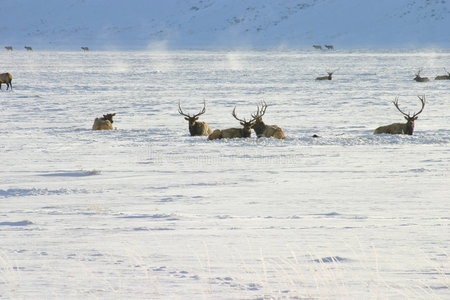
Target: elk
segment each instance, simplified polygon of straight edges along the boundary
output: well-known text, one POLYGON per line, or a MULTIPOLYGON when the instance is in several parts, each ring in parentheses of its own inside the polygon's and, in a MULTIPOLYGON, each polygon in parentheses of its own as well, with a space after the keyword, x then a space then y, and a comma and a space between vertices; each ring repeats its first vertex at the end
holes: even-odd
POLYGON ((325 45, 325 47, 329 50, 334 50, 334 46, 332 45, 325 45))
POLYGON ((429 78, 427 77, 422 77, 421 78, 420 73, 422 70, 421 68, 415 75, 414 81, 415 80, 417 82, 428 82, 429 80, 429 78))
POLYGON ((314 48, 318 50, 321 50, 322 48, 322 46, 320 45, 313 45, 314 48))
POLYGON ((28 51, 32 51, 33 50, 32 47, 28 46, 24 46, 24 48, 28 51))
POLYGON ((328 76, 324 76, 318 77, 314 80, 332 80, 332 75, 338 70, 335 70, 331 72, 327 72, 328 76))
POLYGON ((1 74, 0 75, 0 89, 1 91, 1 87, 2 83, 5 83, 7 86, 7 91, 10 86, 11 90, 13 89, 12 83, 12 79, 13 77, 11 73, 3 73, 1 74))
POLYGON ((189 123, 189 131, 191 136, 207 136, 211 134, 212 130, 206 122, 197 122, 199 116, 205 113, 206 111, 206 102, 204 102, 204 105, 202 110, 198 113, 191 116, 190 115, 183 112, 181 106, 180 102, 179 101, 178 110, 179 114, 185 116, 185 121, 186 119, 189 123))
POLYGON ((13 49, 13 47, 11 46, 5 46, 5 49, 9 51, 12 51, 13 49))
POLYGON ((392 102, 399 112, 402 113, 407 121, 406 123, 394 123, 390 125, 378 127, 374 132, 374 134, 383 134, 381 133, 390 134, 403 134, 412 135, 414 130, 414 121, 418 119, 418 115, 423 111, 425 104, 425 94, 422 98, 418 96, 421 102, 421 108, 419 112, 415 113, 411 116, 405 113, 399 108, 398 103, 398 97, 392 102))
POLYGON ((236 120, 240 121, 240 124, 244 127, 242 128, 230 128, 222 130, 218 129, 214 130, 208 137, 207 140, 221 139, 226 138, 247 138, 251 136, 251 130, 254 124, 254 118, 253 118, 249 121, 243 120, 238 118, 235 111, 236 107, 233 110, 232 115, 236 120))
POLYGON ((89 48, 87 47, 82 47, 80 48, 84 51, 89 51, 89 48))
POLYGON ((276 125, 267 125, 263 122, 262 117, 263 117, 265 113, 267 108, 267 104, 263 101, 261 103, 261 109, 258 105, 257 107, 257 111, 255 115, 252 114, 253 119, 255 119, 254 126, 253 124, 253 129, 258 138, 263 137, 270 138, 268 137, 273 137, 278 139, 282 139, 286 138, 286 135, 282 129, 276 125))
POLYGON ((450 80, 450 72, 448 72, 444 67, 444 69, 447 74, 448 75, 439 75, 435 77, 435 80, 450 80))
POLYGON ((103 115, 103 117, 98 118, 98 117, 94 120, 94 124, 93 125, 92 130, 112 130, 114 129, 112 125, 114 121, 113 122, 113 118, 116 114, 117 113, 114 113, 110 114, 103 115))

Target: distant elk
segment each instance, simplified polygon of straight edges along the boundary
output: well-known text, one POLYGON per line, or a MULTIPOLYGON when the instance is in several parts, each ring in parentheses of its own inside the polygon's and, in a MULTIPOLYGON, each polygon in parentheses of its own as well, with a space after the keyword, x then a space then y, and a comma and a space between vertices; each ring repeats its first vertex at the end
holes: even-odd
POLYGON ((114 123, 113 118, 116 114, 117 113, 113 113, 111 114, 106 114, 99 118, 98 117, 94 120, 94 124, 93 125, 92 130, 112 130, 114 129, 112 124, 114 123))
POLYGON ((374 132, 374 134, 403 134, 412 135, 414 130, 414 121, 418 119, 418 115, 423 111, 425 104, 425 94, 422 98, 418 96, 421 102, 421 108, 419 112, 415 113, 411 116, 405 113, 399 108, 398 103, 398 96, 393 102, 394 105, 400 113, 402 113, 407 121, 406 123, 394 123, 390 125, 378 127, 374 132))
POLYGON ((334 46, 332 45, 325 45, 325 47, 329 50, 334 50, 334 46))
POLYGON ((270 138, 268 137, 273 137, 278 139, 282 139, 286 138, 286 135, 282 129, 276 125, 267 125, 263 122, 262 117, 263 117, 265 113, 267 108, 267 104, 263 101, 261 103, 261 109, 258 105, 256 114, 252 115, 253 119, 255 119, 254 126, 253 124, 253 129, 258 138, 263 137, 270 138))
POLYGON ((198 113, 191 116, 190 115, 183 112, 181 106, 180 102, 179 101, 178 110, 179 114, 185 116, 185 121, 186 119, 189 123, 189 131, 191 136, 207 136, 211 134, 212 130, 206 122, 199 122, 197 121, 200 115, 204 114, 206 111, 206 102, 204 102, 204 105, 202 110, 198 113))
POLYGON ((12 51, 13 49, 13 47, 11 46, 5 46, 5 49, 9 51, 12 51))
POLYGON ((23 47, 28 51, 32 51, 33 50, 32 47, 28 46, 23 47))
POLYGON ((89 48, 87 47, 82 47, 80 48, 84 51, 89 51, 89 48))
POLYGON ((0 75, 0 89, 1 91, 1 87, 2 83, 5 83, 7 86, 7 91, 10 86, 11 90, 13 89, 12 82, 13 77, 11 73, 3 73, 1 74, 0 75))
POLYGON ((317 77, 315 80, 332 80, 332 75, 338 70, 335 70, 331 72, 327 72, 328 75, 326 76, 317 77))
POLYGON ((421 78, 420 73, 422 70, 421 68, 415 75, 414 81, 415 80, 417 82, 428 82, 430 79, 427 77, 422 77, 421 78))
POLYGON ((320 45, 313 45, 313 48, 319 50, 323 49, 322 48, 322 46, 320 45))
POLYGON ((240 124, 244 127, 242 128, 230 128, 222 130, 218 129, 214 130, 208 137, 207 140, 221 139, 226 138, 247 138, 251 136, 251 130, 254 124, 254 118, 253 118, 249 121, 243 120, 238 118, 235 111, 236 107, 233 110, 232 115, 236 120, 240 121, 240 124))
POLYGON ((444 69, 447 74, 448 75, 439 75, 435 77, 435 80, 450 80, 450 74, 444 67, 444 69))

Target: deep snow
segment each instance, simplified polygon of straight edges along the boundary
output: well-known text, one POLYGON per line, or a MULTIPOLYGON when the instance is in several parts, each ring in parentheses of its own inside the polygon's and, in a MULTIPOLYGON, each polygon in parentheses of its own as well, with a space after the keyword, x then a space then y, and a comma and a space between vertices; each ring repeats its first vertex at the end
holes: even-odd
POLYGON ((85 46, 98 50, 103 49, 140 50, 160 48, 177 49, 259 49, 311 48, 313 44, 333 44, 339 49, 366 48, 449 48, 450 4, 447 0, 383 0, 371 1, 349 0, 287 0, 283 1, 263 0, 149 0, 97 0, 93 1, 77 0, 15 0, 0 2, 0 45, 22 49, 26 45, 39 49, 50 49, 73 50, 85 46))
POLYGON ((448 52, 226 52, 11 52, 1 51, 2 70, 14 74, 14 91, 0 91, 0 242, 0 298, 11 299, 109 299, 114 298, 147 299, 445 299, 449 293, 449 230, 448 197, 450 193, 450 134, 449 81, 413 82, 414 73, 422 66, 422 76, 434 77, 450 64, 448 52), (207 142, 204 137, 189 137, 186 120, 176 112, 179 99, 184 110, 193 113, 201 109, 203 100, 207 101, 207 113, 200 118, 215 128, 236 127, 239 123, 230 116, 235 105, 239 116, 248 118, 262 99, 270 105, 263 120, 282 127, 289 137, 284 141, 253 138, 207 142), (404 110, 413 112, 420 108, 417 95, 424 95, 428 102, 417 122, 414 136, 371 135, 374 128, 404 119, 391 103, 397 95, 404 110), (115 131, 90 131, 95 116, 116 111, 115 131), (338 69, 332 81, 317 82, 313 79, 331 69, 338 69))

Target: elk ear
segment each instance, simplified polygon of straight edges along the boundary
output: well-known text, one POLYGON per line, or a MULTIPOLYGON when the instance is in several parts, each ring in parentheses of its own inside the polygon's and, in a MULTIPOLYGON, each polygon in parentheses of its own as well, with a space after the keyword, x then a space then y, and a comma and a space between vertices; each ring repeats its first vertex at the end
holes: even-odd
POLYGON ((409 121, 408 117, 406 116, 403 117, 408 121, 409 121))
POLYGON ((240 122, 241 125, 244 126, 245 126, 245 123, 244 122, 240 122))
POLYGON ((197 121, 199 117, 195 117, 194 120, 195 121, 197 121))
POLYGON ((189 121, 189 118, 187 117, 185 117, 185 120, 189 121))

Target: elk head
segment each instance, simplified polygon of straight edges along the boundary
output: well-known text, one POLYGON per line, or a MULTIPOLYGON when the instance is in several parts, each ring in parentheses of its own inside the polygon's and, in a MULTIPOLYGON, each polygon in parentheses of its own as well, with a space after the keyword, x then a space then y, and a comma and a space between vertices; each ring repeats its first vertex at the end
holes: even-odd
POLYGON ((254 120, 255 120, 253 128, 255 131, 255 133, 260 126, 264 130, 265 125, 262 119, 266 111, 268 105, 267 105, 265 101, 261 101, 261 109, 258 104, 257 109, 257 110, 256 114, 253 114, 251 115, 254 120))
POLYGON ((103 115, 103 118, 106 120, 110 121, 112 125, 113 121, 113 117, 117 114, 115 113, 111 113, 113 114, 107 114, 103 115))
POLYGON ((250 137, 251 135, 251 130, 254 125, 255 118, 254 117, 249 121, 244 120, 246 119, 239 119, 236 115, 236 111, 235 113, 236 108, 236 106, 233 110, 232 115, 236 120, 240 121, 240 123, 243 127, 242 132, 242 136, 240 137, 250 137))
POLYGON ((418 82, 425 82, 429 81, 429 78, 427 77, 422 77, 421 78, 420 73, 422 70, 421 68, 415 75, 415 76, 414 80, 418 82))
POLYGON ((414 130, 414 121, 418 119, 418 115, 423 111, 425 104, 425 95, 421 98, 419 95, 418 97, 421 102, 421 108, 419 112, 415 113, 411 116, 410 114, 407 114, 400 109, 398 105, 398 96, 393 102, 394 106, 396 107, 398 111, 404 115, 404 117, 407 121, 405 125, 404 132, 404 134, 412 135, 414 130))

